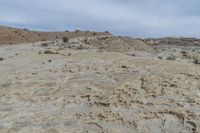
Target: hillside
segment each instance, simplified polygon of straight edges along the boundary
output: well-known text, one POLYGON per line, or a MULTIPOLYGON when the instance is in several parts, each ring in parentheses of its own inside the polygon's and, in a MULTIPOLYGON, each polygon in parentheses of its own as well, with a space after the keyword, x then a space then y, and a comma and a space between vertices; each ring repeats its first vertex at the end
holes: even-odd
POLYGON ((1 37, 0 60, 0 132, 5 133, 92 133, 199 133, 200 129, 200 49, 198 46, 192 47, 190 43, 185 46, 177 46, 177 44, 168 45, 148 45, 140 39, 136 39, 129 37, 124 37, 114 36, 108 33, 84 32, 53 33, 41 32, 13 29, 3 27, 0 34, 7 36, 1 37), (70 39, 63 42, 62 36, 66 36, 70 39), (5 45, 11 43, 20 43, 17 45, 5 45))
POLYGON ((79 30, 72 32, 67 32, 69 31, 63 32, 47 32, 31 31, 27 29, 21 29, 8 27, 2 26, 0 26, 0 45, 5 44, 13 44, 26 43, 33 42, 46 41, 50 41, 54 40, 58 38, 66 37, 71 38, 81 36, 92 36, 105 35, 109 35, 110 33, 91 32, 77 31, 79 30))
POLYGON ((184 37, 186 38, 182 37, 178 38, 172 37, 168 37, 164 38, 154 38, 144 39, 143 41, 149 45, 169 45, 184 46, 200 46, 200 39, 196 38, 188 38, 184 37))

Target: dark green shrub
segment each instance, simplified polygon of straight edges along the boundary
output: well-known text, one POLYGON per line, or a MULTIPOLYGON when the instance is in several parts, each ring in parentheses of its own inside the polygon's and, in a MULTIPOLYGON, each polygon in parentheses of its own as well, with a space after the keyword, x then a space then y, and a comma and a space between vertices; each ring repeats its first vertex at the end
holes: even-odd
POLYGON ((22 30, 29 32, 29 29, 25 28, 22 30))
POLYGON ((1 57, 0 56, 0 61, 3 61, 5 59, 1 57))
POLYGON ((68 43, 69 42, 69 38, 67 37, 63 37, 62 39, 64 43, 68 43))
POLYGON ((80 30, 75 30, 75 34, 76 33, 80 32, 80 30))

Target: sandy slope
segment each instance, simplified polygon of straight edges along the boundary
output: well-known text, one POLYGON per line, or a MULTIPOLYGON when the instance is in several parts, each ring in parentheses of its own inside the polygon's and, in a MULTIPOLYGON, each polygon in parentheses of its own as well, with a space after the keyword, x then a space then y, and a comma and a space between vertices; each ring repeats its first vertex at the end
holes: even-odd
MULTIPOLYGON (((69 43, 64 45, 59 41, 49 43, 49 46, 43 47, 40 43, 34 44, 24 44, 12 46, 4 46, 0 47, 0 57, 5 58, 0 63, 0 132, 34 132, 57 133, 61 132, 78 133, 139 133, 197 133, 200 129, 200 66, 195 64, 188 59, 177 58, 177 60, 167 60, 163 57, 170 53, 176 53, 169 48, 164 52, 163 48, 152 49, 141 42, 127 38, 118 38, 106 36, 107 37, 89 38, 82 37, 71 39, 69 43), (103 47, 96 46, 97 41, 100 44, 108 44, 103 47), (48 50, 52 54, 43 54, 48 50), (163 59, 159 58, 162 54, 163 59), (119 45, 124 43, 126 45, 119 45)), ((173 48, 180 52, 179 48, 173 48)))

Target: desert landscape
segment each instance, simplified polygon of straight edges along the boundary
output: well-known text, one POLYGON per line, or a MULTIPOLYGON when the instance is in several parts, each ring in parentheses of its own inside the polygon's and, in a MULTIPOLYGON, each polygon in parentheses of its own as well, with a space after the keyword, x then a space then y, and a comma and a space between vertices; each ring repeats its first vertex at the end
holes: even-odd
POLYGON ((154 38, 145 39, 117 36, 113 35, 108 32, 93 32, 87 31, 43 32, 31 31, 27 29, 20 29, 0 26, 0 122, 0 132, 5 133, 26 133, 30 132, 39 133, 200 133, 200 40, 195 38, 154 38))

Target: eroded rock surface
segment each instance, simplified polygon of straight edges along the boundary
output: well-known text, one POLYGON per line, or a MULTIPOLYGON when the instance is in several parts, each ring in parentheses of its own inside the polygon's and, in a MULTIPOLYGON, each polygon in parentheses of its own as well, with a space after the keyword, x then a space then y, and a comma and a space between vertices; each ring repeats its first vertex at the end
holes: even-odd
MULTIPOLYGON (((49 44, 42 47, 41 43, 35 44, 27 44, 11 46, 4 46, 0 48, 0 55, 4 60, 0 62, 0 132, 33 132, 56 133, 68 132, 71 133, 166 133, 198 133, 200 129, 200 66, 194 63, 191 58, 183 58, 183 53, 181 48, 173 48, 180 53, 175 61, 165 58, 165 55, 176 53, 171 48, 165 47, 149 47, 141 42, 124 38, 108 37, 88 38, 76 38, 69 40, 69 43, 62 45, 61 41, 47 42, 49 44), (49 53, 45 53, 46 50, 53 51, 49 53)), ((185 52, 192 52, 191 48, 185 52)))

